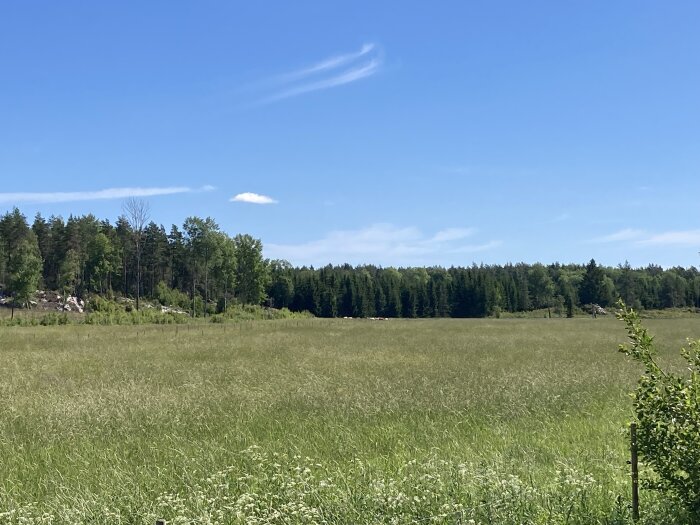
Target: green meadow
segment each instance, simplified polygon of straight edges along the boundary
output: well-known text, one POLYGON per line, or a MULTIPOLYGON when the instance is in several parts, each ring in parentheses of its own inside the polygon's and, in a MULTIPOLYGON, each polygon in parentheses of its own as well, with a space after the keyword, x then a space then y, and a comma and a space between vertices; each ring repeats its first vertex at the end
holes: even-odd
MULTIPOLYGON (((630 396, 641 370, 615 350, 626 339, 622 324, 609 317, 596 319, 290 320, 175 325, 0 327, 0 524, 153 523, 159 518, 175 524, 410 523, 538 523, 630 523, 627 426, 632 416, 630 396)), ((657 339, 662 361, 673 367, 682 364, 677 352, 687 337, 700 337, 700 322, 694 318, 646 320, 657 339)), ((642 523, 688 523, 676 506, 650 490, 642 490, 642 523)))

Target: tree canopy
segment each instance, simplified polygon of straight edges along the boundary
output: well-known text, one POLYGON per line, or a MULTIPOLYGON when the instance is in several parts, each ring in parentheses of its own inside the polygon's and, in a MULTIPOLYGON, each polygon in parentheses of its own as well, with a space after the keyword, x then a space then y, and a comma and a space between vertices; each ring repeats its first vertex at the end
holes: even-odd
POLYGON ((384 268, 371 265, 355 266, 294 267, 285 260, 265 260, 261 241, 245 234, 229 235, 211 218, 188 217, 181 226, 173 225, 168 229, 152 221, 147 223, 120 217, 113 224, 92 215, 44 218, 38 213, 31 226, 17 208, 0 216, 0 290, 19 304, 27 304, 33 291, 41 287, 81 296, 94 293, 174 302, 196 315, 223 309, 232 301, 310 312, 317 316, 388 317, 477 317, 547 308, 560 315, 592 303, 605 307, 620 296, 636 308, 700 307, 700 273, 695 267, 664 269, 654 265, 634 269, 626 263, 617 267, 602 267, 593 260, 586 264, 518 264, 415 268, 384 268))

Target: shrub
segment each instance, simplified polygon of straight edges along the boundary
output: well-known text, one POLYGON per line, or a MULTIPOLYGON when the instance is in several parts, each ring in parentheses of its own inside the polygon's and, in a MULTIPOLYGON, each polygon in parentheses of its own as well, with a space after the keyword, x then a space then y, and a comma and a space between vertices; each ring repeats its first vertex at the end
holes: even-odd
POLYGON ((640 456, 658 475, 652 486, 680 500, 692 514, 700 518, 700 340, 688 342, 688 347, 681 349, 681 354, 687 363, 688 374, 677 375, 662 369, 655 360, 656 352, 652 337, 642 325, 637 312, 620 302, 620 310, 616 316, 625 323, 630 342, 619 346, 619 350, 644 366, 645 370, 639 381, 633 397, 638 426, 638 444, 640 456))
POLYGON ((89 310, 93 312, 97 312, 107 314, 113 314, 124 311, 124 307, 115 301, 107 299, 98 295, 95 295, 90 298, 88 302, 88 306, 89 310))
POLYGON ((65 325, 69 322, 67 314, 63 313, 59 314, 55 312, 50 312, 41 317, 39 324, 43 326, 65 325))
POLYGON ((314 317, 308 311, 300 312, 293 312, 286 308, 278 309, 264 307, 257 305, 234 303, 229 305, 226 311, 220 314, 223 318, 238 321, 266 320, 275 319, 306 319, 314 317))
POLYGON ((188 319, 187 315, 168 312, 163 312, 153 309, 143 309, 139 311, 134 310, 128 311, 104 312, 92 312, 85 315, 83 323, 90 325, 129 325, 152 324, 179 324, 186 323, 188 319))
POLYGON ((156 285, 155 297, 162 305, 176 307, 187 310, 187 309, 191 308, 191 300, 187 294, 179 290, 170 288, 162 280, 156 285))

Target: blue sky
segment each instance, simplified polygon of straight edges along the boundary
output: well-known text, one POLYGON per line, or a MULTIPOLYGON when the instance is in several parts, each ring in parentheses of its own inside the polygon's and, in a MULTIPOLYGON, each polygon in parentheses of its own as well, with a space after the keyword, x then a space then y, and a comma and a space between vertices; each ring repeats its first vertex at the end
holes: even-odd
POLYGON ((586 262, 592 257, 605 264, 699 265, 700 240, 700 2, 413 2, 172 2, 5 2, 0 9, 0 213, 17 205, 28 217, 90 213, 115 220, 126 195, 142 196, 150 202, 152 218, 168 227, 190 215, 211 216, 230 234, 246 232, 262 239, 267 256, 302 264, 460 265, 515 262, 586 262))

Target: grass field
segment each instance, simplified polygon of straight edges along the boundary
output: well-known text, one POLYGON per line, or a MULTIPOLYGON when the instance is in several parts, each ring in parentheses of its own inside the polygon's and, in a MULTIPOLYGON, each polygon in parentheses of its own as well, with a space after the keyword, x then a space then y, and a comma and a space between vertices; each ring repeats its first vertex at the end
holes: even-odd
MULTIPOLYGON (((408 321, 313 320, 155 326, 76 326, 0 328, 0 523, 155 523, 156 518, 182 523, 628 523, 627 425, 632 415, 629 393, 641 371, 615 349, 626 338, 621 324, 609 318, 583 319, 412 320, 408 321)), ((700 322, 693 319, 647 320, 667 363, 679 364, 678 349, 688 337, 700 337, 700 322)), ((684 523, 685 517, 651 491, 642 491, 642 516, 645 523, 684 523)))

